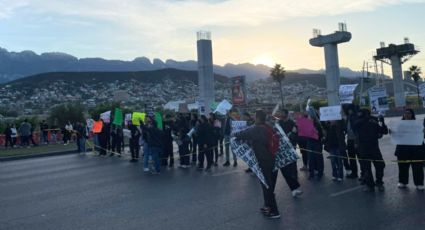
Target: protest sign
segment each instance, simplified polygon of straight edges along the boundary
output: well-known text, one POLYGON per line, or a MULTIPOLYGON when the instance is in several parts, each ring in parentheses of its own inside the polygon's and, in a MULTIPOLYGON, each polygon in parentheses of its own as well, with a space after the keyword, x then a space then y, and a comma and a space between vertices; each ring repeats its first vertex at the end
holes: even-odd
POLYGON ((311 119, 304 117, 300 117, 300 118, 296 120, 297 125, 298 129, 298 136, 303 137, 311 138, 317 140, 319 139, 319 137, 316 129, 314 125, 314 123, 311 119))
POLYGON ((350 84, 346 85, 340 85, 339 92, 340 103, 343 104, 350 104, 353 102, 354 98, 354 92, 358 84, 350 84))
POLYGON ((226 100, 224 100, 220 102, 214 111, 214 113, 218 113, 217 112, 221 114, 226 115, 228 111, 232 108, 232 104, 226 100))
POLYGON ((297 161, 298 157, 299 158, 296 152, 289 139, 279 124, 275 124, 274 129, 276 134, 279 135, 279 149, 277 153, 276 152, 275 166, 274 171, 278 170, 284 167, 297 161))
POLYGON ((157 122, 157 128, 161 130, 163 130, 163 121, 161 113, 157 112, 154 113, 156 124, 157 122))
POLYGON ((105 112, 100 114, 100 119, 102 119, 104 123, 110 123, 110 121, 111 111, 107 111, 105 112))
POLYGON ((115 108, 114 117, 113 124, 118 125, 122 125, 123 121, 123 117, 122 110, 119 108, 115 108))
POLYGON ((230 144, 232 152, 239 158, 243 160, 249 167, 252 171, 260 180, 264 185, 267 189, 269 187, 268 186, 265 180, 264 175, 261 169, 253 151, 246 143, 238 141, 234 137, 230 139, 230 144))
POLYGON ((137 112, 133 112, 132 117, 132 124, 138 126, 140 125, 140 121, 145 121, 146 114, 145 113, 137 112))
POLYGON ((388 104, 386 88, 384 87, 375 87, 377 86, 373 87, 368 90, 370 103, 372 113, 377 113, 381 111, 385 111, 389 109, 389 105, 388 104))
POLYGON ((103 122, 101 121, 95 121, 93 124, 93 133, 96 134, 100 133, 102 130, 103 126, 103 122))
POLYGON ((247 128, 248 127, 247 125, 247 121, 231 121, 231 133, 234 134, 239 132, 247 128))
POLYGON ((93 119, 86 119, 86 124, 89 131, 92 131, 93 127, 94 121, 93 119))
POLYGON ((128 125, 129 121, 133 120, 132 119, 132 114, 125 114, 125 125, 128 125))
POLYGON ((341 107, 341 106, 337 105, 339 106, 335 106, 321 107, 320 110, 320 121, 327 121, 342 120, 341 107))
POLYGON ((422 122, 417 120, 402 120, 394 124, 391 128, 391 140, 394 145, 422 145, 424 139, 423 126, 422 122))

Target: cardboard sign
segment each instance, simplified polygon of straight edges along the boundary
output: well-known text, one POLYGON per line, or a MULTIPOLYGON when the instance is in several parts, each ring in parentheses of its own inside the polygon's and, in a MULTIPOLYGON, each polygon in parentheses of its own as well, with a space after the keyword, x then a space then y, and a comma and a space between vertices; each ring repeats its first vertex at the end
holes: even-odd
POLYGON ((298 119, 297 118, 296 122, 298 129, 298 136, 303 137, 311 138, 317 140, 319 139, 319 137, 317 131, 314 125, 314 123, 311 119, 303 117, 302 117, 298 119))
POLYGON ((101 121, 95 121, 93 124, 93 133, 96 134, 100 133, 102 130, 103 126, 103 122, 101 121))
POLYGON ((341 107, 341 106, 337 105, 339 106, 335 106, 321 107, 320 110, 320 121, 329 121, 342 120, 341 107))
POLYGON ((100 118, 102 119, 104 123, 110 123, 111 111, 107 111, 105 112, 100 114, 100 118))
POLYGON ((354 98, 354 92, 358 84, 350 84, 346 85, 340 85, 339 91, 339 95, 341 104, 350 104, 353 102, 354 98))
POLYGON ((218 113, 217 112, 221 114, 226 115, 228 111, 232 108, 232 104, 226 100, 223 100, 223 101, 219 103, 217 107, 214 111, 214 113, 218 113))
POLYGON ((247 128, 248 128, 247 123, 247 121, 236 121, 232 120, 231 123, 231 133, 234 134, 239 132, 247 128))
POLYGON ((422 145, 424 140, 424 135, 423 130, 424 128, 422 122, 417 120, 402 120, 394 124, 391 128, 391 140, 394 145, 422 145))
POLYGON ((386 88, 384 87, 373 87, 368 90, 369 95, 369 97, 371 109, 372 114, 373 113, 377 113, 383 111, 389 110, 389 106, 388 104, 386 88))

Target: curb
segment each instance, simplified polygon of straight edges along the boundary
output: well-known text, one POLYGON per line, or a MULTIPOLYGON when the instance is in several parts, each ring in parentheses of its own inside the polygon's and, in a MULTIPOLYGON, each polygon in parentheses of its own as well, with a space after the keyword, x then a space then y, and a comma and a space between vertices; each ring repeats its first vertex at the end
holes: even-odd
MULTIPOLYGON (((18 156, 0 157, 0 162, 12 161, 17 160, 29 159, 34 158, 44 157, 55 156, 65 155, 72 154, 76 154, 77 152, 77 150, 70 150, 66 151, 62 151, 45 153, 34 154, 18 156)), ((87 149, 87 153, 89 151, 93 151, 91 149, 87 149)))

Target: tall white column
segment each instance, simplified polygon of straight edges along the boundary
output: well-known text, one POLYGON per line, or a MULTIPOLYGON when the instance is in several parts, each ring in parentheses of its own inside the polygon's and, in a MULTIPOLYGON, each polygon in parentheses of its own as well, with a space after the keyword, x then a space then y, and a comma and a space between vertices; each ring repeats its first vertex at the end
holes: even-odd
POLYGON ((394 94, 395 106, 398 107, 404 107, 406 104, 405 98, 404 85, 402 71, 401 61, 399 56, 394 54, 391 58, 392 72, 393 78, 394 94))
POLYGON ((331 106, 340 105, 339 94, 340 79, 339 76, 340 72, 339 71, 338 50, 336 44, 329 43, 324 45, 325 60, 326 68, 326 83, 327 89, 328 105, 331 106))

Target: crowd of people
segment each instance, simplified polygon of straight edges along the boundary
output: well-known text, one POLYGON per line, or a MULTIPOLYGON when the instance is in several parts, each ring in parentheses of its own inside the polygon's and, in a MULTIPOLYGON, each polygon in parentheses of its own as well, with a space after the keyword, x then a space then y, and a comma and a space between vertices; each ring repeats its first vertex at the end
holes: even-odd
MULTIPOLYGON (((329 153, 332 169, 332 180, 340 184, 346 179, 358 179, 366 192, 381 191, 385 190, 383 181, 385 165, 379 145, 379 139, 391 132, 388 128, 383 116, 373 117, 369 110, 351 105, 343 108, 344 114, 342 120, 321 122, 317 110, 312 108, 295 119, 284 108, 271 116, 262 110, 255 111, 255 119, 247 112, 237 119, 246 121, 248 129, 236 133, 232 132, 232 121, 236 119, 229 111, 226 115, 213 114, 205 115, 190 114, 164 115, 162 124, 158 124, 157 120, 149 116, 140 125, 136 125, 129 121, 120 125, 103 122, 101 130, 95 132, 84 123, 78 122, 73 125, 69 122, 62 129, 64 144, 68 144, 74 135, 79 152, 86 152, 86 142, 89 137, 93 139, 93 151, 100 156, 121 157, 124 152, 125 143, 127 139, 132 163, 138 162, 143 157, 143 171, 158 175, 163 167, 174 167, 175 162, 174 151, 178 151, 179 167, 185 169, 195 166, 200 171, 211 171, 211 167, 218 167, 219 156, 225 157, 223 167, 238 167, 238 159, 229 146, 231 137, 246 143, 253 149, 267 185, 262 184, 264 199, 264 207, 259 210, 268 218, 279 218, 280 216, 274 193, 278 172, 274 170, 275 156, 270 149, 270 139, 267 134, 269 128, 278 123, 283 130, 293 147, 299 149, 302 156, 302 166, 298 169, 297 161, 280 169, 283 176, 294 198, 302 194, 301 186, 298 180, 298 170, 307 172, 309 180, 322 180, 324 173, 324 150, 329 153), (304 119, 305 124, 299 123, 304 119), (372 164, 375 170, 373 174, 372 164)), ((402 189, 407 187, 409 179, 409 168, 412 167, 414 183, 418 191, 424 191, 424 173, 425 145, 397 145, 394 153, 398 160, 399 176, 398 188, 402 189)), ((17 134, 21 136, 21 144, 27 147, 32 139, 32 126, 26 121, 17 129, 13 124, 6 129, 6 145, 15 146, 17 134)), ((44 120, 40 125, 42 142, 49 143, 48 126, 44 120)), ((405 109, 402 120, 416 120, 413 109, 405 109)), ((252 172, 249 167, 245 172, 252 172)))

